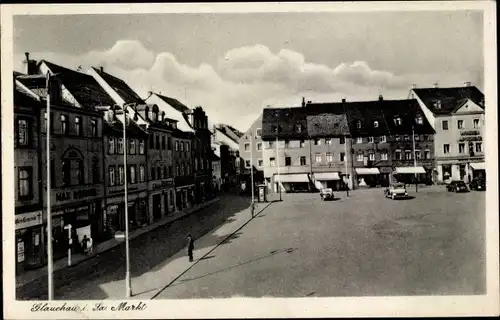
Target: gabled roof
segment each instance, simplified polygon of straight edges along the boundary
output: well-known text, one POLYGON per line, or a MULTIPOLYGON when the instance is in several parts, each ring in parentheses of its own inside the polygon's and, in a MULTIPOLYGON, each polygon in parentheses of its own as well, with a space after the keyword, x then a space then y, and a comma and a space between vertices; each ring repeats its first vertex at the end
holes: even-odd
POLYGON ((464 87, 434 88, 414 88, 413 91, 431 111, 435 114, 451 114, 464 99, 469 99, 484 109, 484 95, 476 86, 468 86, 464 87), (440 108, 436 107, 440 102, 440 108))
POLYGON ((111 106, 115 104, 113 100, 97 82, 93 77, 87 74, 72 70, 58 65, 45 60, 41 60, 40 63, 45 63, 47 66, 53 73, 58 74, 58 78, 61 79, 62 83, 79 103, 84 107, 107 106, 111 106))
POLYGON ((178 111, 182 113, 186 113, 191 111, 191 109, 186 106, 176 99, 161 95, 162 94, 155 93, 158 97, 168 104, 170 105, 178 111))
POLYGON ((17 82, 18 81, 27 88, 31 90, 32 92, 45 99, 47 95, 46 80, 46 79, 45 75, 21 75, 16 77, 17 82))
POLYGON ((127 85, 124 81, 94 67, 91 68, 106 82, 127 104, 132 103, 141 104, 145 104, 145 103, 134 90, 127 85))
POLYGON ((220 125, 215 127, 215 130, 221 133, 225 136, 232 141, 237 144, 239 143, 239 137, 226 125, 222 124, 220 125))
POLYGON ((279 133, 278 137, 284 139, 304 139, 308 137, 307 128, 306 109, 303 107, 290 107, 288 108, 264 108, 263 112, 262 127, 262 139, 267 140, 275 138, 277 134, 275 130, 276 126, 279 125, 279 133))
MULTIPOLYGON (((119 134, 123 133, 123 123, 118 121, 111 122, 105 121, 103 121, 104 125, 103 130, 105 134, 119 135, 119 134)), ((127 135, 135 137, 139 137, 144 138, 146 137, 147 133, 142 129, 133 121, 129 121, 128 123, 129 123, 127 127, 127 135)))
POLYGON ((346 115, 345 115, 343 103, 311 103, 306 105, 307 121, 307 130, 310 137, 319 137, 340 136, 349 135, 349 128, 346 115))

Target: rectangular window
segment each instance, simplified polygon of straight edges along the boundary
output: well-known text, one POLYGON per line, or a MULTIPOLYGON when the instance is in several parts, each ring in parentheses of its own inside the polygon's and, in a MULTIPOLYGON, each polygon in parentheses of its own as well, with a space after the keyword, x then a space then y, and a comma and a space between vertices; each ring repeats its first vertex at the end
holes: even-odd
POLYGON ((145 169, 144 165, 140 165, 139 168, 139 176, 140 182, 144 182, 145 180, 145 169))
POLYGON ((381 160, 383 161, 387 161, 388 159, 388 154, 387 152, 383 152, 382 154, 381 152, 381 160))
POLYGON ((395 159, 397 160, 401 160, 402 158, 402 154, 400 150, 396 150, 395 153, 395 159))
POLYGON ((457 125, 458 129, 464 129, 464 121, 462 120, 457 120, 457 125))
POLYGON ((172 141, 171 137, 168 137, 167 140, 167 148, 168 150, 172 150, 172 141))
POLYGON ((380 136, 379 139, 379 143, 386 143, 387 139, 386 141, 386 136, 384 135, 385 136, 380 136))
POLYGON ((345 144, 345 137, 340 137, 339 140, 340 145, 341 144, 345 144))
POLYGON ((261 132, 262 132, 261 128, 257 128, 256 131, 256 137, 261 137, 261 132))
POLYGON ((479 119, 473 119, 473 126, 475 129, 479 128, 479 119))
POLYGON ((170 165, 168 168, 168 176, 171 177, 173 176, 173 167, 170 165))
POLYGON ((108 170, 109 170, 109 182, 110 186, 114 186, 116 181, 115 180, 115 168, 114 166, 110 166, 108 170))
POLYGON ((339 156, 340 158, 338 159, 342 162, 346 161, 345 160, 345 153, 343 152, 341 152, 339 156))
POLYGON ((326 162, 329 163, 333 162, 333 154, 329 152, 327 153, 326 154, 326 162))
POLYGON ((291 157, 285 157, 285 166, 291 166, 291 157))
POLYGON ((303 166, 307 164, 306 158, 305 156, 301 156, 300 159, 300 165, 303 166))
POLYGON ((245 160, 245 166, 246 168, 250 168, 251 166, 251 161, 249 160, 245 160))
POLYGON ((32 197, 32 168, 30 167, 20 167, 18 173, 18 192, 19 198, 20 200, 24 200, 28 199, 32 197))
POLYGON ((364 158, 363 154, 358 154, 357 157, 357 161, 359 162, 363 162, 364 158))
POLYGON ((423 117, 421 116, 417 116, 416 119, 416 123, 420 125, 424 124, 423 123, 423 117))
POLYGON ((375 161, 375 154, 374 153, 370 153, 369 156, 369 160, 371 161, 375 161))
POLYGON ((166 137, 164 136, 162 136, 161 141, 162 149, 165 150, 166 148, 166 137))
POLYGON ((80 136, 81 136, 82 132, 82 118, 76 115, 74 125, 75 131, 75 135, 80 136))
POLYGON ((325 144, 330 145, 332 144, 332 139, 328 138, 325 139, 325 144))
POLYGON ((145 153, 145 145, 144 140, 140 140, 139 143, 139 154, 142 155, 145 153))
POLYGON ((395 117, 394 120, 394 122, 396 126, 400 126, 402 123, 402 121, 400 117, 395 117))
POLYGON ((156 149, 160 150, 161 148, 160 140, 160 136, 158 135, 156 135, 156 146, 155 144, 156 149))
POLYGON ((415 152, 415 156, 416 160, 421 160, 421 152, 420 150, 416 150, 415 152))
POLYGON ((244 145, 244 149, 245 151, 249 151, 250 149, 250 143, 245 143, 244 145))
POLYGON ((152 132, 149 136, 149 147, 150 149, 154 149, 154 135, 152 132))
POLYGON ((130 140, 129 143, 129 154, 134 155, 136 154, 136 140, 130 140))
POLYGON ((175 151, 178 151, 179 149, 179 141, 175 141, 175 151))
POLYGON ((374 143, 374 137, 370 136, 369 138, 368 136, 368 143, 374 143))
POLYGON ((91 119, 91 134, 93 138, 94 138, 98 137, 97 126, 97 120, 95 119, 91 119))
POLYGON ((413 153, 409 150, 405 150, 405 160, 411 160, 412 158, 411 153, 413 153))
POLYGON ((258 159, 258 166, 261 167, 263 166, 263 160, 262 159, 258 159))
POLYGON ((262 143, 257 143, 257 149, 258 151, 262 150, 262 143))
POLYGON ((296 131, 297 133, 301 133, 302 131, 302 125, 300 124, 296 124, 296 131))
POLYGON ((123 185, 124 183, 124 168, 121 164, 119 167, 118 165, 118 174, 117 185, 123 185))
POLYGON ((68 134, 67 119, 66 115, 60 115, 61 128, 61 132, 60 133, 64 135, 68 134))
POLYGON ((136 169, 135 165, 130 165, 130 182, 131 184, 135 184, 136 182, 136 169))
POLYGON ((447 120, 443 120, 442 123, 442 130, 446 130, 450 129, 448 127, 448 122, 447 120))
POLYGON ((117 141, 117 153, 119 154, 123 154, 124 148, 123 142, 123 138, 118 138, 117 141))
POLYGON ((153 167, 151 167, 151 180, 155 180, 156 176, 155 178, 156 174, 156 169, 153 167))
POLYGON ((319 153, 315 153, 315 163, 320 163, 322 161, 321 156, 321 154, 319 153))
POLYGON ((359 144, 363 143, 363 138, 362 137, 358 137, 356 140, 356 143, 359 144))
POLYGON ((185 142, 185 151, 188 152, 189 152, 189 142, 185 142))
POLYGON ((379 126, 379 122, 378 121, 374 121, 373 123, 373 127, 376 128, 380 127, 379 126))
POLYGON ((357 121, 356 126, 359 130, 362 126, 362 125, 361 121, 357 121))
POLYGON ((274 141, 269 141, 269 149, 275 148, 274 147, 274 141))
POLYGON ((79 159, 71 159, 70 162, 70 169, 71 179, 70 183, 73 185, 83 184, 84 183, 83 174, 84 169, 83 165, 83 161, 79 159))
POLYGON ((409 135, 404 135, 404 141, 410 141, 410 139, 409 135))
POLYGON ((162 179, 161 171, 161 167, 157 166, 159 167, 156 167, 156 178, 159 179, 157 180, 162 179))
POLYGON ((482 144, 481 142, 477 142, 476 145, 476 152, 482 152, 482 144))
POLYGON ((414 137, 415 141, 419 141, 420 140, 420 136, 418 135, 414 135, 414 137))
MULTIPOLYGON (((97 158, 94 158, 92 161, 92 183, 99 183, 100 181, 100 174, 99 164, 97 158)), ((53 174, 54 170, 54 164, 52 160, 51 163, 52 166, 51 169, 51 174, 53 174)))
POLYGON ((289 148, 289 144, 290 144, 289 140, 285 140, 284 143, 284 148, 288 149, 289 148))
POLYGON ((30 132, 29 124, 28 120, 24 119, 18 119, 17 122, 17 145, 20 146, 28 146, 29 144, 29 130, 30 132))
POLYGON ((109 138, 108 143, 108 153, 110 154, 114 154, 115 152, 115 138, 109 138))
POLYGON ((305 145, 305 141, 304 140, 300 140, 299 145, 300 148, 303 148, 305 145))
POLYGON ((425 159, 431 159, 431 155, 430 150, 425 150, 424 153, 425 159))
POLYGON ((395 141, 400 141, 400 136, 399 135, 395 135, 395 141))
POLYGON ((459 143, 458 145, 459 149, 459 153, 465 153, 465 143, 459 143))
POLYGON ((271 157, 270 160, 270 166, 272 167, 276 166, 276 162, 274 157, 271 157))
POLYGON ((314 145, 321 145, 321 139, 314 139, 314 145))
POLYGON ((448 144, 444 144, 443 147, 443 153, 445 154, 449 154, 450 152, 450 145, 448 144))

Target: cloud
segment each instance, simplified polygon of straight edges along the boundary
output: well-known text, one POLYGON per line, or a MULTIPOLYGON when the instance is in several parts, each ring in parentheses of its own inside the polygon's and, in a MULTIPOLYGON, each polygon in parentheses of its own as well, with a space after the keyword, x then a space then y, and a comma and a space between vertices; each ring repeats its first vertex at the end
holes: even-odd
MULTIPOLYGON (((206 110, 212 123, 224 122, 244 131, 251 125, 251 119, 256 119, 266 105, 281 106, 300 105, 301 97, 305 96, 307 100, 322 101, 339 101, 342 97, 351 100, 376 99, 380 93, 389 98, 405 98, 412 83, 430 86, 435 79, 428 81, 435 75, 396 75, 388 70, 375 70, 365 61, 344 62, 336 66, 331 66, 310 62, 300 53, 285 49, 273 53, 268 47, 261 45, 246 46, 229 50, 213 66, 205 63, 195 66, 180 63, 174 55, 168 52, 155 53, 144 47, 140 41, 126 40, 115 43, 109 50, 89 52, 78 56, 49 52, 31 54, 32 59, 44 59, 76 70, 80 65, 84 71, 91 66, 103 65, 106 71, 126 81, 139 95, 144 97, 151 90, 179 99, 192 107, 200 105, 206 110)), ((23 55, 15 55, 15 65, 18 70, 22 70, 23 55)), ((460 75, 457 79, 468 80, 466 75, 460 75)), ((449 75, 450 82, 455 75, 449 75)))

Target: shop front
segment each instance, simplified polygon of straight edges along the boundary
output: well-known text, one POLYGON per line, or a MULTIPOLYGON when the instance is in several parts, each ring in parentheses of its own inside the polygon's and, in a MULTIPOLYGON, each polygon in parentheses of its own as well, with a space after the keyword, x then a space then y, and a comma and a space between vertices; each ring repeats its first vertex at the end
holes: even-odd
POLYGON ((148 187, 150 192, 150 207, 152 211, 150 214, 154 222, 159 220, 170 212, 175 211, 174 205, 170 198, 171 198, 173 193, 174 180, 173 178, 163 179, 164 180, 158 181, 150 182, 148 187))
POLYGON ((195 186, 193 183, 192 185, 188 185, 176 187, 175 190, 176 197, 175 200, 177 211, 181 211, 187 208, 189 208, 195 205, 195 186))
POLYGON ((44 252, 43 248, 44 238, 43 229, 42 210, 32 211, 34 212, 23 213, 15 215, 15 233, 16 255, 16 273, 20 273, 24 270, 35 268, 42 266, 44 262, 44 252))
MULTIPOLYGON (((116 190, 110 194, 106 200, 105 229, 106 229, 107 239, 112 238, 117 231, 125 231, 126 224, 125 217, 125 211, 123 190, 116 190)), ((129 222, 129 230, 134 230, 144 225, 148 224, 148 202, 147 191, 135 191, 128 192, 127 206, 129 222)))
POLYGON ((316 189, 320 190, 324 188, 331 188, 335 191, 341 190, 346 188, 343 188, 343 181, 341 180, 339 172, 319 172, 313 174, 316 189))
POLYGON ((425 182, 429 180, 428 175, 432 174, 431 170, 427 171, 424 167, 420 166, 409 166, 405 167, 396 167, 394 173, 397 182, 408 184, 415 184, 416 182, 420 183, 425 182))
POLYGON ((485 178, 485 163, 480 159, 459 159, 457 160, 444 160, 438 161, 437 168, 437 177, 439 182, 443 182, 447 183, 453 180, 461 180, 465 182, 469 182, 473 179, 477 177, 485 178))
POLYGON ((472 179, 477 178, 486 179, 485 162, 472 162, 471 164, 470 162, 470 166, 472 170, 471 180, 472 179))
POLYGON ((376 187, 378 184, 380 174, 380 170, 377 168, 355 168, 357 186, 362 188, 365 187, 376 187))
POLYGON ((299 173, 297 174, 286 174, 274 175, 274 192, 279 192, 280 188, 282 192, 309 192, 310 188, 310 182, 308 174, 304 173, 299 173))

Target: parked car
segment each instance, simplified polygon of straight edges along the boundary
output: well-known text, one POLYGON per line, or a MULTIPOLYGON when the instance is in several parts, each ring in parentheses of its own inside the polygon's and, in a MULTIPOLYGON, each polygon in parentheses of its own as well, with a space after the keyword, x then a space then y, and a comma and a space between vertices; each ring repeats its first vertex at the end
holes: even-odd
POLYGON ((332 200, 334 198, 334 194, 332 188, 324 188, 320 190, 320 194, 321 200, 325 201, 326 200, 332 200))
POLYGON ((384 194, 387 198, 395 199, 400 198, 407 198, 408 194, 405 185, 401 183, 391 184, 388 188, 385 189, 384 194))
POLYGON ((474 178, 469 185, 470 190, 483 191, 487 190, 486 189, 486 184, 484 179, 482 178, 474 178))
POLYGON ((460 180, 456 180, 454 181, 450 181, 452 182, 447 185, 447 190, 450 192, 469 192, 469 190, 464 181, 460 180))

